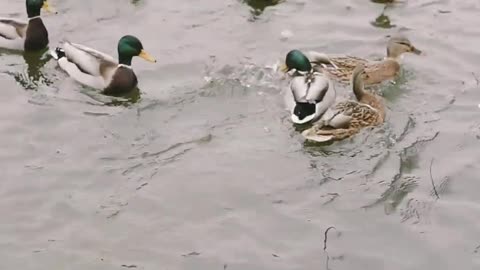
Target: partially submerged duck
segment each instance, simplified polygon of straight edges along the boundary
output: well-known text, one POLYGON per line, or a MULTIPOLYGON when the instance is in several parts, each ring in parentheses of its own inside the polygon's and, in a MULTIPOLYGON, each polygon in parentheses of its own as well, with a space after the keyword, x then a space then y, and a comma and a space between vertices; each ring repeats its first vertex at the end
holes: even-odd
POLYGON ((132 57, 138 56, 150 62, 156 62, 156 60, 145 51, 142 44, 139 39, 133 36, 128 35, 121 38, 118 43, 118 61, 112 57, 106 54, 82 45, 69 42, 64 42, 51 53, 53 57, 57 60, 60 67, 65 71, 74 79, 84 85, 101 90, 106 94, 113 95, 128 93, 137 86, 137 78, 131 66, 132 57))
POLYGON ((359 132, 362 128, 370 126, 375 126, 383 123, 385 119, 385 108, 382 97, 365 91, 364 86, 364 82, 362 76, 365 70, 364 65, 359 65, 354 69, 352 77, 352 86, 356 101, 350 100, 339 103, 327 113, 312 127, 302 132, 302 134, 307 140, 319 142, 326 142, 345 139, 359 132))
POLYGON ((51 11, 47 0, 26 0, 26 8, 28 16, 28 22, 9 18, 0 18, 0 48, 12 50, 27 51, 39 51, 47 48, 49 41, 48 32, 40 16, 41 10, 51 11))
POLYGON ((394 79, 400 70, 400 60, 404 53, 411 53, 419 55, 421 51, 414 47, 410 41, 410 40, 403 36, 392 36, 388 42, 387 47, 387 57, 380 61, 371 61, 366 59, 353 56, 329 56, 325 54, 317 53, 319 55, 323 55, 324 62, 328 60, 329 64, 323 66, 323 70, 331 75, 333 79, 341 83, 348 84, 356 66, 361 65, 365 65, 365 71, 363 77, 365 85, 371 85, 380 83, 389 80, 394 79))
MULTIPOLYGON (((287 91, 286 102, 290 109, 292 122, 296 124, 304 124, 314 122, 320 118, 330 106, 332 106, 336 98, 336 94, 334 86, 328 76, 318 71, 307 57, 307 56, 298 50, 292 50, 286 55, 285 65, 281 68, 283 72, 291 73, 292 77, 289 85, 290 91, 287 91), (290 102, 293 106, 289 106, 290 102)), ((318 59, 311 59, 315 61, 318 59)))

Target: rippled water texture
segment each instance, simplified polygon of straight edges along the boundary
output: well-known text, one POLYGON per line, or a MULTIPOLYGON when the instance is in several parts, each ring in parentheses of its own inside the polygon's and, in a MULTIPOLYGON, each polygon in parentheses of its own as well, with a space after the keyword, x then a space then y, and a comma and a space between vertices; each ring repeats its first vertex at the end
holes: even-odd
MULTIPOLYGON (((47 56, 0 53, 1 118, 0 243, 0 269, 48 269, 209 269, 286 269, 372 269, 480 269, 480 203, 479 196, 480 132, 479 41, 478 18, 480 3, 476 0, 448 1, 408 0, 388 5, 365 0, 326 1, 314 0, 259 1, 123 0, 52 0, 60 14, 44 16, 53 45, 66 38, 115 55, 117 40, 126 33, 140 37, 146 49, 160 61, 156 64, 133 60, 141 91, 119 100, 100 95, 68 79, 47 56), (403 32, 425 55, 405 55, 402 75, 395 84, 386 84, 383 89, 389 110, 387 124, 348 140, 327 146, 306 144, 289 121, 283 102, 282 88, 287 83, 270 68, 292 48, 349 54, 373 58, 383 57, 388 35, 403 32), (326 244, 324 251, 325 230, 330 227, 326 244)), ((0 16, 24 17, 24 0, 4 0, 0 16)), ((348 89, 338 88, 343 95, 348 89)))

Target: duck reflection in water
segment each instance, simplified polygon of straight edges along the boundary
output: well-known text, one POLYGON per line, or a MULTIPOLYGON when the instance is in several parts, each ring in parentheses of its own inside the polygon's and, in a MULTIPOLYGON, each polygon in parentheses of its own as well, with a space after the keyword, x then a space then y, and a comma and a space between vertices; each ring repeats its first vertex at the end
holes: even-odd
POLYGON ((375 27, 387 29, 396 27, 396 25, 392 24, 390 19, 389 16, 385 15, 386 10, 391 7, 392 7, 397 4, 404 3, 405 3, 405 1, 395 0, 370 0, 371 2, 380 4, 384 4, 384 7, 381 13, 375 20, 371 22, 371 25, 375 27))
POLYGON ((137 5, 141 4, 141 0, 131 0, 131 2, 133 5, 137 5))
POLYGON ((386 7, 385 7, 381 14, 373 21, 371 23, 374 27, 383 28, 387 29, 396 27, 396 25, 392 24, 390 18, 386 15, 385 14, 386 7))
POLYGON ((112 97, 112 98, 109 102, 105 102, 104 104, 110 106, 128 106, 135 103, 140 100, 141 96, 141 92, 139 88, 135 86, 135 88, 128 92, 120 95, 116 94, 112 94, 104 91, 103 94, 112 97))
POLYGON ((254 20, 258 18, 268 6, 273 6, 285 1, 286 0, 244 0, 242 1, 251 7, 251 12, 253 19, 254 20))
POLYGON ((46 50, 43 50, 38 52, 24 52, 23 57, 26 64, 26 70, 13 74, 15 80, 27 90, 37 90, 39 86, 43 84, 47 85, 51 85, 52 81, 43 72, 43 68, 48 61, 52 58, 47 54, 45 54, 46 50))

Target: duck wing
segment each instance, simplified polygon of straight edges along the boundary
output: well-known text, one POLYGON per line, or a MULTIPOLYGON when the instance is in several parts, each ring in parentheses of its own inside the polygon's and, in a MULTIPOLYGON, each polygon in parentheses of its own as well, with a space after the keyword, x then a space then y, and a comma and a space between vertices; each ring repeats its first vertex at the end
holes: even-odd
POLYGON ((329 112, 322 120, 324 126, 337 129, 340 128, 359 128, 371 125, 377 122, 378 110, 366 104, 360 103, 356 101, 345 101, 337 104, 334 109, 329 112))
POLYGON ((82 72, 88 74, 92 76, 101 76, 106 80, 112 76, 118 65, 118 62, 112 57, 106 54, 83 45, 69 42, 63 42, 63 48, 68 61, 74 63, 78 68, 82 72))
POLYGON ((328 55, 324 53, 314 51, 310 51, 306 53, 308 54, 307 55, 310 60, 310 62, 314 64, 314 68, 318 70, 318 66, 325 68, 329 67, 330 68, 338 68, 334 62, 332 60, 329 55, 328 55))
POLYGON ((332 57, 331 60, 339 69, 343 69, 354 70, 357 65, 362 64, 366 65, 369 61, 365 59, 359 57, 347 55, 343 56, 332 57))
POLYGON ((26 22, 14 19, 6 18, 0 18, 0 37, 11 40, 19 38, 24 38, 26 34, 26 30, 28 25, 26 22))
POLYGON ((325 113, 320 122, 309 129, 302 132, 302 134, 307 140, 319 142, 328 142, 334 140, 341 140, 351 136, 359 132, 363 127, 375 125, 379 116, 378 111, 369 105, 353 101, 346 101, 337 104, 335 108, 325 113))

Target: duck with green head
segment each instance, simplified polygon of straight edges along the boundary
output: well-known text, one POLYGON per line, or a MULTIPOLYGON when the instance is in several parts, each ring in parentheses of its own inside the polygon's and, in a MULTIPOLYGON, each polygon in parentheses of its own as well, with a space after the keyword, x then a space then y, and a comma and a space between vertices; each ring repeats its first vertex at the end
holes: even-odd
POLYGON ((137 78, 131 67, 132 62, 132 58, 138 56, 150 62, 156 62, 156 60, 145 51, 142 44, 138 38, 130 35, 126 35, 119 40, 117 48, 118 54, 118 61, 111 56, 83 45, 67 42, 63 43, 53 51, 51 51, 52 56, 57 60, 60 67, 65 71, 74 79, 84 85, 101 90, 106 94, 113 95, 120 95, 129 92, 137 86, 137 78))
POLYGON ((328 77, 324 74, 318 71, 312 63, 316 63, 317 59, 310 60, 305 54, 298 50, 292 50, 287 54, 284 67, 281 68, 283 72, 289 73, 292 77, 290 82, 289 89, 286 93, 285 102, 291 113, 291 119, 294 124, 302 124, 311 123, 319 119, 334 102, 336 98, 336 94, 334 86, 328 77))
POLYGON ((419 55, 421 51, 414 47, 408 38, 401 35, 395 35, 388 40, 387 47, 387 55, 382 61, 371 61, 366 59, 353 56, 332 56, 320 53, 316 53, 329 61, 328 65, 323 65, 323 71, 329 73, 334 80, 344 84, 348 84, 356 66, 360 64, 365 66, 365 69, 363 77, 365 85, 373 85, 385 81, 394 79, 400 70, 400 63, 404 53, 411 53, 419 55))
POLYGON ((345 139, 359 132, 366 127, 379 125, 384 122, 386 113, 383 98, 369 92, 365 91, 363 77, 365 70, 364 65, 358 65, 354 70, 352 76, 352 90, 357 100, 349 100, 340 102, 334 106, 312 127, 302 132, 302 134, 308 141, 326 142, 345 139))
POLYGON ((49 41, 48 36, 48 32, 40 16, 41 9, 43 9, 50 12, 50 7, 47 0, 26 0, 26 6, 28 17, 28 23, 20 20, 8 18, 0 18, 0 48, 13 50, 26 51, 38 51, 47 48, 49 41))

